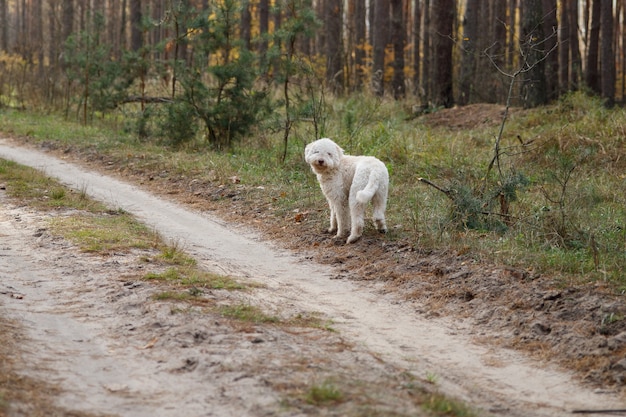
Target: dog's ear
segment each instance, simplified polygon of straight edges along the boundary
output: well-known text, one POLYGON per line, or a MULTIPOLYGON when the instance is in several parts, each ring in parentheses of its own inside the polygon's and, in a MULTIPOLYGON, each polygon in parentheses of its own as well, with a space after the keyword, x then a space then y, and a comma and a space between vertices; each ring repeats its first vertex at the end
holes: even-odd
POLYGON ((307 144, 309 145, 306 145, 304 153, 305 157, 305 159, 308 158, 308 157, 311 152, 311 143, 307 144))
POLYGON ((340 146, 335 143, 335 145, 337 149, 337 151, 340 157, 343 157, 344 153, 344 151, 340 146))

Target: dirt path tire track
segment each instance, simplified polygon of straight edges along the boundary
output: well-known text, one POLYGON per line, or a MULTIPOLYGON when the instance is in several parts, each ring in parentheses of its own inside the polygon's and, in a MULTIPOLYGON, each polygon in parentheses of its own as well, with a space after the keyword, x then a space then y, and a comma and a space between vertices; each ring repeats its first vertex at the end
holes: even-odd
POLYGON ((309 311, 319 312, 330 318, 341 335, 364 351, 371 352, 382 361, 418 376, 435 375, 442 391, 495 414, 551 416, 563 415, 574 409, 588 409, 614 407, 624 408, 623 401, 608 393, 598 394, 576 383, 571 374, 557 370, 549 366, 541 367, 517 353, 506 350, 494 350, 471 341, 479 335, 463 323, 442 319, 428 319, 417 313, 414 305, 399 302, 390 294, 385 295, 374 285, 332 279, 335 275, 331 269, 314 264, 278 249, 249 231, 208 216, 190 211, 174 203, 158 198, 131 185, 84 169, 40 152, 14 146, 0 138, 0 157, 39 169, 64 183, 112 206, 130 212, 143 222, 155 228, 163 237, 179 243, 204 266, 212 270, 262 282, 267 287, 254 291, 253 301, 273 310, 286 312, 309 311))

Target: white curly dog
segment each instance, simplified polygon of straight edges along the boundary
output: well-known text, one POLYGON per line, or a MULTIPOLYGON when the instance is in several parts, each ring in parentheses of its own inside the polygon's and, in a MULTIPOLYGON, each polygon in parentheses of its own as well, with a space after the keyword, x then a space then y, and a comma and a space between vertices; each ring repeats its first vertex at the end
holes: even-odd
POLYGON ((389 184, 389 176, 385 164, 377 158, 370 156, 357 156, 345 155, 343 149, 330 139, 322 138, 307 145, 305 149, 305 159, 316 175, 330 208, 330 224, 329 233, 336 233, 336 237, 341 238, 350 233, 346 243, 352 243, 357 241, 363 233, 365 212, 367 204, 371 201, 373 205, 373 219, 377 229, 384 234, 387 230, 385 215, 389 184))

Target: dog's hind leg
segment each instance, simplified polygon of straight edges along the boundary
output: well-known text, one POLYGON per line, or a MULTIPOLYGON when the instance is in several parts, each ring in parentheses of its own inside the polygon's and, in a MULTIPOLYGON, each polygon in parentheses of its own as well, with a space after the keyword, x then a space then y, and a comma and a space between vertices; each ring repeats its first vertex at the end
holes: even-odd
POLYGON ((364 224, 365 210, 366 204, 362 204, 356 199, 351 199, 350 204, 351 226, 351 231, 350 235, 347 240, 347 243, 353 243, 357 241, 362 235, 364 228, 364 224))
POLYGON ((380 190, 372 197, 373 213, 373 220, 375 224, 378 231, 382 233, 386 233, 387 229, 385 217, 386 203, 387 198, 386 194, 386 190, 380 190))

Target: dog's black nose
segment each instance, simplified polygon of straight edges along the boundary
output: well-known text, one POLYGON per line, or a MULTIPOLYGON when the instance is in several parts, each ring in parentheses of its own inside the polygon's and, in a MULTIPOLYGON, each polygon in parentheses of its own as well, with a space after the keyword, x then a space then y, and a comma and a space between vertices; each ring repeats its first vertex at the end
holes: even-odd
POLYGON ((318 165, 323 166, 324 164, 324 160, 320 159, 319 161, 318 159, 318 165))

